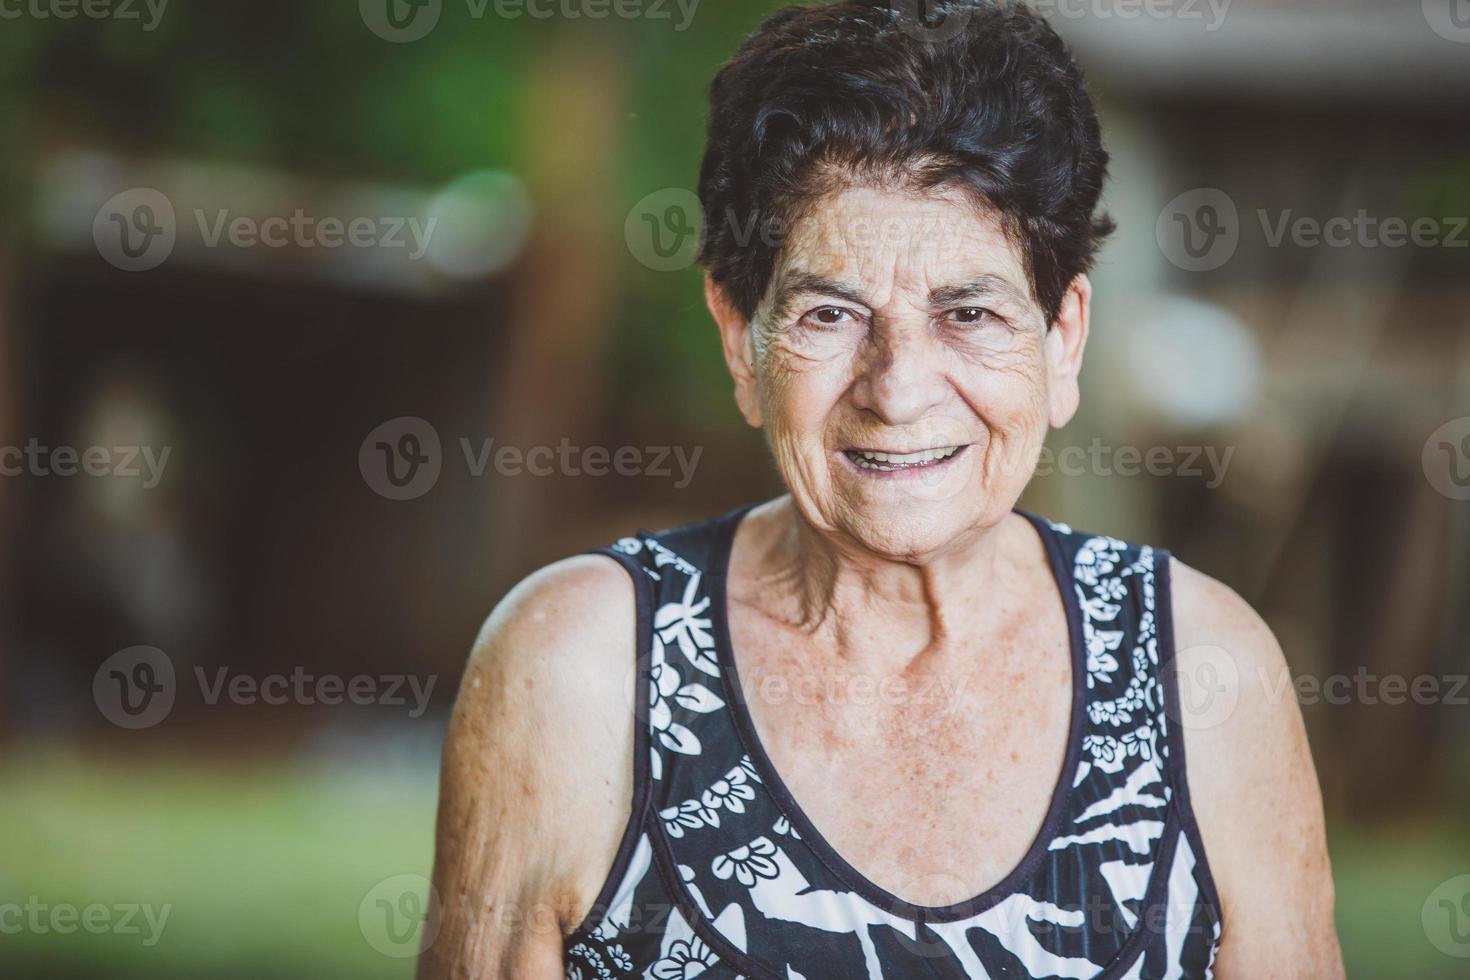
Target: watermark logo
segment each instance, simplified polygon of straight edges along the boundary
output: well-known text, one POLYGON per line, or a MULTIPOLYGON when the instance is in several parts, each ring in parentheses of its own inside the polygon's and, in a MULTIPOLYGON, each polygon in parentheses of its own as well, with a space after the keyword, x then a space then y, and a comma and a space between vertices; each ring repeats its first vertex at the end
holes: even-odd
MULTIPOLYGON (((420 677, 408 674, 357 675, 313 674, 298 666, 290 672, 255 676, 220 667, 208 672, 204 667, 193 668, 193 679, 205 704, 213 707, 223 701, 238 705, 375 705, 407 708, 408 717, 417 719, 427 711, 439 676, 420 677)), ((164 721, 174 708, 179 688, 174 662, 163 650, 149 646, 134 646, 113 654, 98 668, 93 681, 93 698, 101 714, 114 725, 133 730, 151 727, 164 721)))
MULTIPOLYGON (((1470 247, 1470 218, 1459 216, 1380 216, 1361 208, 1351 215, 1341 214, 1322 218, 1297 213, 1292 209, 1270 210, 1260 207, 1254 212, 1266 248, 1394 249, 1403 247, 1457 249, 1470 247)), ((1187 271, 1199 272, 1217 270, 1233 258, 1245 230, 1233 199, 1217 188, 1198 188, 1177 196, 1162 210, 1156 224, 1156 238, 1162 252, 1171 263, 1187 271)))
POLYGON ((973 11, 971 5, 954 3, 949 0, 891 0, 890 8, 904 32, 923 41, 938 43, 951 39, 964 31, 970 21, 973 11))
POLYGON ((637 261, 653 271, 666 272, 687 269, 695 263, 700 248, 703 214, 697 194, 685 188, 665 188, 646 195, 630 211, 625 221, 625 240, 631 253, 637 261))
POLYGON ((1422 0, 1423 14, 1428 25, 1439 36, 1454 43, 1470 43, 1470 0, 1422 0))
MULTIPOLYGON (((501 20, 515 20, 525 17, 534 20, 602 20, 611 17, 628 20, 674 21, 674 32, 684 32, 691 24, 700 0, 465 0, 466 15, 473 21, 483 20, 489 12, 501 20)), ((364 23, 372 33, 389 42, 402 43, 420 40, 437 26, 442 12, 443 0, 359 0, 359 11, 364 23)))
POLYGON ((95 673, 93 683, 93 698, 99 710, 108 721, 121 728, 137 730, 152 727, 165 719, 173 708, 177 691, 174 665, 169 657, 157 647, 141 645, 118 651, 106 659, 95 673))
POLYGON ((1146 19, 1202 22, 1204 31, 1209 34, 1217 31, 1225 22, 1232 0, 1031 0, 1028 6, 1051 21, 1088 19, 1097 21, 1146 19))
POLYGON ((359 9, 363 22, 373 34, 386 41, 394 43, 404 43, 423 39, 437 24, 442 12, 442 0, 359 0, 359 9))
POLYGON ((1444 881, 1429 894, 1421 909, 1421 922, 1426 936, 1434 947, 1447 956, 1457 958, 1470 958, 1470 874, 1464 874, 1444 881))
MULTIPOLYGON (((198 245, 204 248, 334 250, 339 248, 401 250, 409 261, 419 261, 427 253, 439 219, 432 216, 425 220, 413 215, 350 216, 316 215, 296 207, 291 213, 260 216, 237 214, 226 208, 191 210, 198 245)), ((105 260, 124 271, 145 271, 161 265, 173 253, 181 230, 172 201, 161 192, 151 188, 135 188, 120 193, 105 203, 94 218, 93 235, 96 247, 105 260)))
POLYGON ((93 238, 99 253, 107 262, 124 271, 133 272, 147 271, 161 265, 172 253, 177 237, 177 224, 172 202, 160 191, 150 188, 131 188, 111 197, 97 212, 93 225, 93 238))
MULTIPOLYGON (((580 446, 563 436, 558 443, 525 447, 497 442, 493 436, 475 440, 462 435, 455 440, 469 477, 481 478, 490 473, 504 477, 635 477, 673 480, 673 489, 682 490, 691 483, 705 448, 667 445, 631 446, 580 446)), ((368 435, 359 448, 359 468, 369 488, 392 501, 414 499, 427 493, 437 482, 442 469, 443 455, 438 431, 426 420, 408 415, 385 422, 368 435)))
POLYGON ((361 933, 371 947, 385 956, 396 958, 411 957, 430 948, 437 937, 439 924, 437 891, 427 878, 417 874, 401 874, 379 882, 368 891, 359 905, 358 922, 361 933))
POLYGON ((1179 195, 1165 205, 1156 222, 1156 239, 1164 256, 1177 267, 1192 272, 1212 271, 1221 267, 1233 256, 1239 243, 1240 227, 1238 212, 1232 198, 1219 188, 1197 188, 1179 195))
POLYGON ((382 423, 364 439, 359 452, 359 470, 370 488, 387 499, 400 501, 414 499, 427 493, 438 481, 442 466, 442 450, 437 430, 424 419, 412 416, 402 416, 382 423))
POLYGON ((1449 499, 1463 501, 1470 500, 1470 415, 1448 421, 1435 430, 1425 442, 1422 452, 1421 461, 1424 472, 1431 486, 1438 492, 1449 499))
POLYGON ((1186 729, 1211 729, 1228 721, 1238 706, 1241 691, 1240 672, 1233 656, 1225 648, 1202 644, 1179 651, 1165 670, 1165 681, 1175 685, 1179 696, 1179 718, 1170 718, 1186 729))

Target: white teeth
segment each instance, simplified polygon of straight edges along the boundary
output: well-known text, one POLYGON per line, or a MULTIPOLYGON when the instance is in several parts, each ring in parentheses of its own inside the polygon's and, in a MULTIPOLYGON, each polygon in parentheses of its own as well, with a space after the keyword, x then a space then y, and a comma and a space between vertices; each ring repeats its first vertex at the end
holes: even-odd
POLYGON ((903 454, 863 451, 856 451, 853 455, 857 456, 860 462, 873 462, 894 465, 916 465, 947 458, 957 452, 958 446, 951 446, 942 448, 925 450, 903 454))

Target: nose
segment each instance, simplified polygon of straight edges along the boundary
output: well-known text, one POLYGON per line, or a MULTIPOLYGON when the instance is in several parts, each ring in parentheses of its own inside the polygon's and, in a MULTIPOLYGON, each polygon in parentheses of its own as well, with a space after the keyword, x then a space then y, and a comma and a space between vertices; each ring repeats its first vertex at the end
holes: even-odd
POLYGON ((858 376, 850 392, 856 407, 871 412, 887 425, 898 426, 915 423, 923 419, 944 400, 948 386, 943 344, 931 332, 927 323, 888 323, 869 333, 861 359, 858 376))

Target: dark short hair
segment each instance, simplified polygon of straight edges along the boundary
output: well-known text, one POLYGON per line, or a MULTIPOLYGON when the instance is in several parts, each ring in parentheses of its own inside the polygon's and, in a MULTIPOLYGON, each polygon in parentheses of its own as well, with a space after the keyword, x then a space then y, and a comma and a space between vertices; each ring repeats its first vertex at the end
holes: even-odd
POLYGON ((756 232, 791 228, 814 199, 854 178, 878 179, 921 188, 960 186, 1000 214, 1007 234, 1022 251, 1036 300, 1052 323, 1071 280, 1087 269, 1113 222, 1096 210, 1107 166, 1096 114, 1071 53, 1046 20, 1020 3, 1007 0, 936 0, 923 24, 915 19, 913 0, 839 0, 828 4, 786 7, 766 18, 712 80, 708 137, 698 187, 706 224, 699 259, 745 317, 752 317, 769 285, 780 250, 781 235, 756 232))

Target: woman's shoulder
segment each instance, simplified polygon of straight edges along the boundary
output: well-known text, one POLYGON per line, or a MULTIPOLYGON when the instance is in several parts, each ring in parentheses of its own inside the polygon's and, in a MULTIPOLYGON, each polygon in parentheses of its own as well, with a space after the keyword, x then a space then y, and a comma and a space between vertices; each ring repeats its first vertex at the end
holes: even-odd
POLYGON ((476 647, 483 646, 488 637, 508 637, 523 641, 580 639, 580 633, 605 630, 611 616, 615 623, 620 612, 625 612, 631 625, 633 590, 628 574, 606 555, 585 553, 564 558, 542 567, 521 580, 497 604, 485 622, 476 647))
POLYGON ((1180 718, 1187 749, 1190 796, 1205 847, 1212 853, 1217 886, 1237 936, 1281 935, 1288 928, 1308 927, 1301 940, 1326 953, 1330 946, 1332 886, 1325 845, 1321 797, 1292 674, 1279 642, 1261 616, 1229 586, 1177 560, 1173 562, 1173 596, 1180 718), (1280 907, 1301 915, 1282 923, 1277 917, 1280 907), (1262 893, 1281 896, 1281 902, 1260 902, 1262 893))
POLYGON ((1234 667, 1256 674, 1284 669, 1284 658, 1273 634, 1261 616, 1233 588, 1185 563, 1161 545, 1079 528, 1064 522, 1021 511, 1024 517, 1046 529, 1042 537, 1049 537, 1071 567, 1074 579, 1084 584, 1107 577, 1148 573, 1169 597, 1176 646, 1184 668, 1186 659, 1198 660, 1211 650, 1229 650, 1234 667))
POLYGON ((488 615, 472 647, 465 670, 465 683, 492 678, 495 685, 513 685, 523 692, 516 710, 553 716, 572 710, 601 710, 601 706, 576 702, 602 690, 620 690, 622 678, 631 672, 634 661, 636 618, 635 584, 626 571, 606 555, 584 554, 558 560, 528 575, 507 592, 488 615))

